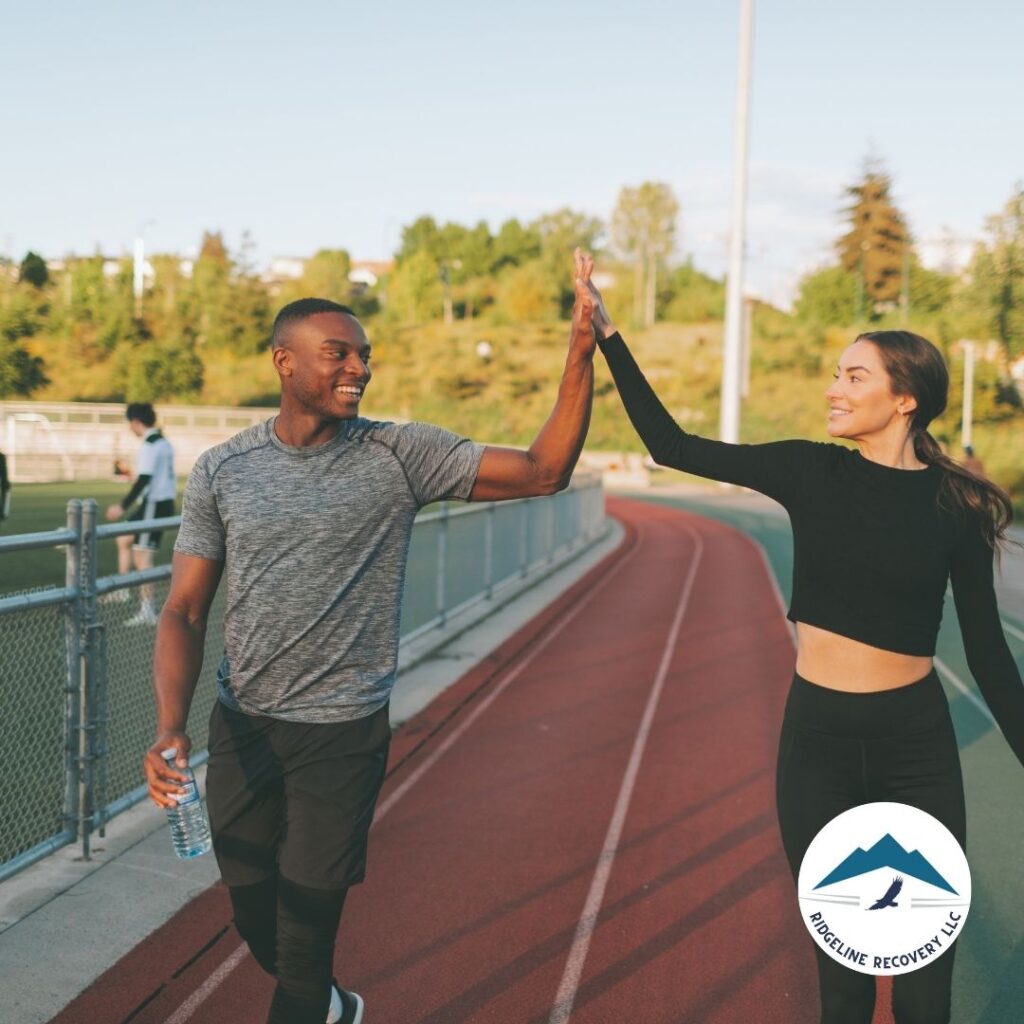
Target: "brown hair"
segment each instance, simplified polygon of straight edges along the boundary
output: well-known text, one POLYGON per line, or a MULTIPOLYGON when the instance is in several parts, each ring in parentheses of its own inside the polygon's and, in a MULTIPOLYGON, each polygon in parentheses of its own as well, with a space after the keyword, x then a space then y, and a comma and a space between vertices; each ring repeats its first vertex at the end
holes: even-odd
POLYGON ((937 465, 944 470, 939 492, 939 503, 956 512, 976 516, 985 541, 994 549, 1002 541, 1013 516, 1012 502, 1006 492, 990 481, 972 472, 945 454, 927 429, 930 422, 945 410, 948 397, 949 375, 945 361, 937 346, 921 336, 903 330, 885 330, 861 334, 856 340, 869 341, 878 348, 890 380, 893 393, 911 395, 918 402, 911 419, 911 433, 917 458, 925 464, 937 465))

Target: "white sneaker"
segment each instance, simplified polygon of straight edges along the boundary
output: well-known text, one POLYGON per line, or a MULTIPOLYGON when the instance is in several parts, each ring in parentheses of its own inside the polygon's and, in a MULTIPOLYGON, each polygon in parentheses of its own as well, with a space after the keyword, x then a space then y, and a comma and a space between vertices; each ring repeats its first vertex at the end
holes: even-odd
POLYGON ((125 588, 110 591, 102 595, 98 598, 98 602, 102 604, 127 603, 130 599, 131 595, 129 589, 125 588))
POLYGON ((137 613, 126 620, 124 625, 128 626, 153 625, 157 623, 158 619, 157 615, 151 605, 142 604, 137 613))
POLYGON ((364 1002, 358 994, 341 989, 337 982, 332 982, 331 1001, 327 1018, 326 1024, 360 1024, 363 1018, 364 1002))

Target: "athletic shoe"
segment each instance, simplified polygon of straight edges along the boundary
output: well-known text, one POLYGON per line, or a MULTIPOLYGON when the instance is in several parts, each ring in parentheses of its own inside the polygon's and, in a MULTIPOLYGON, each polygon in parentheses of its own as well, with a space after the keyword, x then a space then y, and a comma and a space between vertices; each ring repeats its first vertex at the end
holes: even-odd
POLYGON ((99 603, 103 604, 124 603, 128 602, 131 598, 131 594, 129 588, 122 588, 116 590, 110 591, 102 595, 98 599, 99 603))
POLYGON ((342 989, 336 981, 332 981, 331 1001, 326 1024, 360 1024, 363 1018, 364 1002, 358 994, 342 989))
POLYGON ((128 626, 155 625, 158 620, 157 614, 151 606, 147 605, 141 605, 137 613, 125 621, 124 625, 128 626))

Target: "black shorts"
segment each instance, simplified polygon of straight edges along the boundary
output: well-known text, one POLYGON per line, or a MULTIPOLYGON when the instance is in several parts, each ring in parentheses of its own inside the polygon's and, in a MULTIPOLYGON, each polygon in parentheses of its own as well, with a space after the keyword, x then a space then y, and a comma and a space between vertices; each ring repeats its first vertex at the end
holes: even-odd
MULTIPOLYGON (((173 499, 154 501, 143 501, 129 517, 129 522, 174 516, 175 512, 173 499)), ((154 551, 158 549, 162 534, 161 530, 136 533, 133 538, 133 547, 137 549, 154 551)))
POLYGON ((207 797, 215 853, 225 883, 230 886, 255 884, 279 872, 290 881, 312 888, 339 889, 362 882, 365 874, 367 838, 386 768, 391 733, 387 706, 364 718, 340 723, 301 723, 249 715, 228 708, 217 700, 210 719, 207 797))

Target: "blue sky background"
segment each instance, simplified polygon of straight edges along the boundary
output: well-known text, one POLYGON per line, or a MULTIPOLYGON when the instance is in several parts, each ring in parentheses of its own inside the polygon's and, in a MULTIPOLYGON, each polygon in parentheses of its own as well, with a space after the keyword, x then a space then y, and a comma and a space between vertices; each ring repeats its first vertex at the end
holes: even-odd
MULTIPOLYGON (((0 250, 18 258, 30 247, 51 258, 70 252, 126 252, 143 223, 148 247, 163 251, 193 251, 204 229, 220 229, 233 247, 249 229, 261 260, 340 245, 358 259, 388 256, 398 243, 401 226, 422 214, 468 222, 526 218, 566 205, 608 218, 621 186, 654 179, 671 183, 681 203, 680 250, 710 272, 722 272, 729 224, 739 0, 635 0, 629 3, 521 0, 506 6, 446 0, 433 3, 207 2, 62 3, 8 6, 1 35, 3 157, 0 161, 0 250)), ((824 259, 840 229, 841 187, 856 177, 869 150, 884 158, 915 235, 928 242, 948 228, 954 236, 976 237, 1024 176, 1024 5, 1008 0, 859 0, 758 0, 756 7, 749 210, 749 282, 764 296, 784 301, 800 273, 824 259)))

